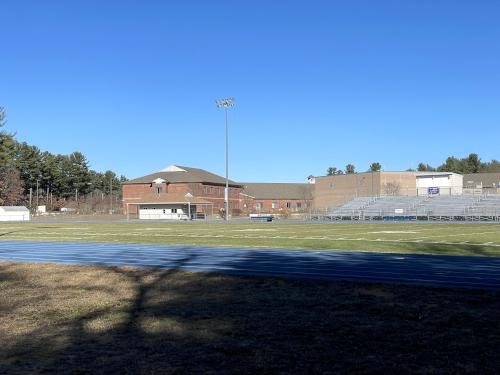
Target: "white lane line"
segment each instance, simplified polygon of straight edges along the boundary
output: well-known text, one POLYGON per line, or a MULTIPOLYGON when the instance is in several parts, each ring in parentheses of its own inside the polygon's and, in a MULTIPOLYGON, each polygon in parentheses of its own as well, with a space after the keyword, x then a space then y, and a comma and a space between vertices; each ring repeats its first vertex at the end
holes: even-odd
MULTIPOLYGON (((149 250, 153 248, 163 251, 167 251, 170 249, 197 249, 208 249, 212 251, 222 250, 223 251, 234 250, 238 251, 255 249, 251 247, 202 246, 182 245, 145 244, 132 244, 122 243, 118 244, 104 243, 82 242, 75 243, 69 242, 55 242, 51 243, 35 241, 30 242, 16 241, 0 241, 0 248, 11 245, 19 248, 21 244, 30 246, 36 249, 46 246, 54 248, 80 247, 84 249, 90 249, 98 247, 108 250, 110 246, 121 251, 133 249, 141 250, 145 249, 149 250)), ((330 256, 334 256, 337 254, 343 254, 340 256, 347 254, 351 257, 355 257, 361 254, 369 254, 370 257, 377 255, 382 257, 389 253, 380 253, 356 251, 347 251, 340 249, 332 249, 330 250, 323 250, 324 254, 330 256)), ((268 254, 271 250, 278 254, 290 249, 271 248, 263 247, 268 254)), ((310 254, 310 250, 293 250, 292 254, 310 254)), ((460 257, 460 259, 466 259, 466 257, 460 257)), ((434 260, 437 257, 433 256, 434 260)))
MULTIPOLYGON (((232 272, 236 274, 246 273, 252 275, 288 275, 298 277, 317 277, 338 278, 349 279, 372 280, 384 280, 394 282, 410 282, 425 283, 437 285, 444 285, 488 287, 497 287, 497 282, 491 283, 492 280, 477 278, 431 278, 420 275, 409 275, 405 277, 398 274, 394 275, 378 274, 359 272, 352 270, 348 273, 338 272, 334 273, 314 272, 308 272, 298 271, 292 272, 284 270, 265 270, 241 267, 237 268, 228 266, 215 268, 211 267, 196 266, 192 267, 188 266, 178 267, 180 269, 188 271, 215 272, 232 272)), ((117 261, 112 263, 106 264, 99 262, 93 262, 92 265, 105 265, 116 266, 121 265, 130 266, 130 264, 117 261)), ((80 264, 82 263, 66 261, 61 264, 80 264)))
MULTIPOLYGON (((130 249, 120 247, 119 249, 106 249, 104 245, 102 251, 95 251, 89 250, 89 246, 73 247, 73 250, 67 250, 68 245, 63 243, 59 243, 62 249, 44 249, 34 244, 30 247, 25 246, 23 250, 16 249, 13 254, 8 254, 5 256, 16 255, 21 255, 28 257, 43 255, 59 258, 66 256, 76 256, 83 260, 94 257, 105 259, 112 257, 120 257, 126 259, 138 260, 138 258, 151 257, 158 258, 162 261, 181 260, 188 256, 204 259, 227 258, 244 259, 263 263, 274 262, 273 256, 281 257, 286 256, 293 261, 293 257, 310 258, 302 260, 301 264, 316 263, 318 259, 310 256, 314 253, 301 253, 291 252, 283 254, 283 250, 255 254, 252 250, 232 249, 219 249, 218 254, 213 250, 208 249, 200 251, 191 251, 185 252, 184 248, 180 247, 176 249, 168 249, 171 251, 163 251, 157 248, 144 250, 138 250, 130 251, 130 249), (164 259, 168 256, 174 259, 164 259)), ((353 257, 354 253, 348 253, 337 257, 336 259, 329 254, 328 260, 338 261, 359 266, 359 260, 353 257)), ((366 256, 362 262, 368 262, 376 258, 376 254, 366 256)), ((386 253, 382 261, 388 264, 390 263, 391 255, 386 253)), ((491 268, 496 269, 500 266, 500 262, 491 261, 491 268), (497 267, 494 263, 498 263, 497 267)), ((439 264, 438 259, 432 258, 433 268, 438 268, 439 264)), ((419 262, 412 260, 410 264, 418 265, 419 262)), ((405 265, 400 264, 399 267, 404 267, 405 265)), ((483 266, 484 270, 489 268, 483 266)), ((328 254, 324 254, 323 259, 328 254)), ((446 267, 451 267, 446 263, 446 267)))
MULTIPOLYGON (((497 235, 498 231, 488 231, 486 232, 477 232, 469 233, 449 234, 443 234, 430 236, 418 237, 415 238, 414 239, 425 239, 430 238, 434 238, 438 237, 439 238, 446 237, 450 237, 469 236, 473 236, 480 235, 496 233, 497 235)), ((411 237, 409 240, 413 239, 413 237, 412 239, 411 237)))

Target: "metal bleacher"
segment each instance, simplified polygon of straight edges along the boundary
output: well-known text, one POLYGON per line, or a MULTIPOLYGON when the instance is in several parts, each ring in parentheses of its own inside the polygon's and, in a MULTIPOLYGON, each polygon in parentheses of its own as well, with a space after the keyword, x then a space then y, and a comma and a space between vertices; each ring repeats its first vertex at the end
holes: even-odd
POLYGON ((316 219, 337 220, 448 220, 471 221, 500 221, 500 195, 460 195, 458 196, 394 196, 376 197, 358 197, 337 208, 330 209, 315 216, 316 219))

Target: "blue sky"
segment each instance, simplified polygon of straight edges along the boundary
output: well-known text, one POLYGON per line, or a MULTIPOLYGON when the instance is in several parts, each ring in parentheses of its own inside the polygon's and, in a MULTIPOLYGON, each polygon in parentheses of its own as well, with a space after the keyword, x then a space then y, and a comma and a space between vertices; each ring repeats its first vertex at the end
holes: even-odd
POLYGON ((4 0, 0 4, 0 104, 8 111, 8 130, 17 132, 17 138, 55 153, 84 152, 94 170, 111 169, 132 179, 172 164, 195 166, 224 175, 224 114, 214 106, 215 98, 234 96, 238 100, 230 115, 230 178, 240 181, 305 181, 308 175, 323 175, 328 166, 344 167, 348 162, 365 171, 373 160, 380 162, 385 170, 404 170, 422 161, 436 165, 450 155, 462 157, 477 151, 483 159, 500 158, 500 2, 496 0, 314 1, 43 1, 4 0))

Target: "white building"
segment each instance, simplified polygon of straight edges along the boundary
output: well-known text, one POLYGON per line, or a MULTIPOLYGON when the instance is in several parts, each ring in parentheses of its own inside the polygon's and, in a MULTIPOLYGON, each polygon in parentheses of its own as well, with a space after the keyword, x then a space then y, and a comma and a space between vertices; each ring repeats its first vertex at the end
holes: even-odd
POLYGON ((416 172, 416 180, 417 194, 418 196, 433 195, 462 195, 463 191, 463 177, 462 175, 450 172, 416 172))
POLYGON ((31 217, 29 210, 23 206, 0 206, 0 221, 30 221, 31 217))

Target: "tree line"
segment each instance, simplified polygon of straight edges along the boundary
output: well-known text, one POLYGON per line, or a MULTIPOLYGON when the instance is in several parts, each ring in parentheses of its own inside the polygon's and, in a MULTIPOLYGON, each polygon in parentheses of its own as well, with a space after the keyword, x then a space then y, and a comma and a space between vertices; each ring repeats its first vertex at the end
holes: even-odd
MULTIPOLYGON (((444 163, 436 167, 430 165, 422 162, 417 165, 417 170, 420 171, 452 172, 462 174, 496 172, 500 172, 500 162, 494 159, 488 162, 482 162, 478 154, 474 153, 470 153, 466 158, 458 158, 454 156, 449 156, 444 163)), ((333 167, 329 167, 325 173, 329 176, 334 175, 351 174, 356 173, 356 167, 352 164, 347 164, 344 170, 333 167)), ((380 171, 382 168, 381 163, 375 162, 370 165, 368 171, 374 171, 372 172, 380 171)), ((410 168, 406 171, 416 171, 410 168)))
POLYGON ((77 202, 90 194, 94 196, 100 196, 102 201, 107 197, 118 196, 121 192, 121 183, 127 180, 124 176, 118 176, 112 171, 100 172, 90 169, 88 159, 80 152, 74 152, 68 155, 54 154, 47 151, 42 151, 36 146, 16 141, 15 135, 2 130, 6 123, 6 114, 4 109, 0 106, 0 205, 25 205, 46 204, 58 209, 70 201, 77 202))
POLYGON ((464 158, 458 158, 454 156, 449 156, 446 161, 437 167, 433 167, 430 165, 422 162, 418 164, 417 171, 425 171, 452 172, 462 174, 496 172, 500 172, 500 162, 494 159, 488 162, 482 162, 478 154, 472 153, 464 158))
MULTIPOLYGON (((339 169, 335 167, 329 167, 326 172, 327 176, 335 175, 352 174, 356 173, 356 167, 352 164, 347 164, 345 168, 345 170, 339 169)), ((382 167, 380 163, 377 162, 371 163, 368 171, 377 172, 375 171, 380 171, 382 167)))

